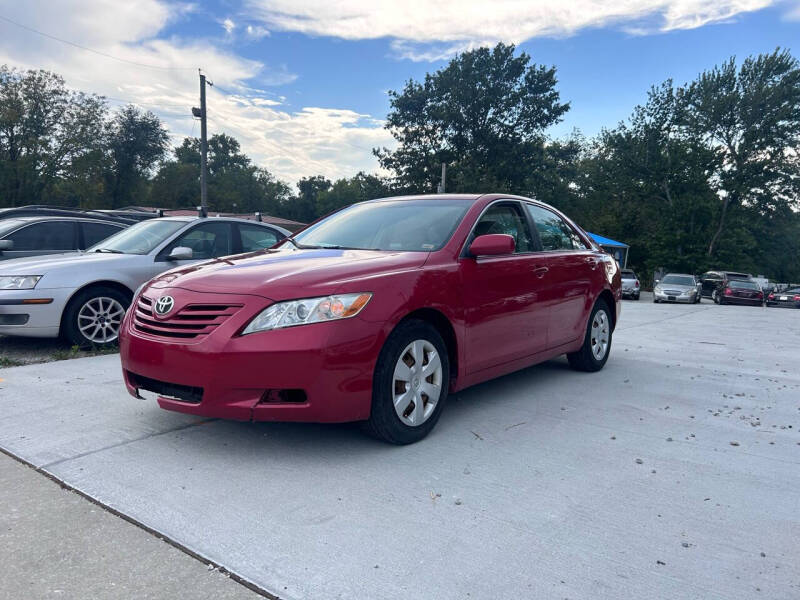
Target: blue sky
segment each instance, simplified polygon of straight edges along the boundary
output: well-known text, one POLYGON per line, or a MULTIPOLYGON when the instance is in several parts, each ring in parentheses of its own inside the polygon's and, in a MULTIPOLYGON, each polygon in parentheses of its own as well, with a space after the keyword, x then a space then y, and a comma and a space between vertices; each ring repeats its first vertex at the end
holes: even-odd
POLYGON ((332 178, 378 169, 369 148, 392 143, 382 124, 389 107, 386 90, 400 89, 408 78, 418 79, 444 65, 457 51, 501 41, 514 42, 538 63, 556 66, 562 99, 571 102, 571 111, 549 133, 557 138, 579 128, 588 137, 628 116, 652 85, 671 77, 680 84, 731 56, 743 57, 786 46, 800 56, 800 3, 794 1, 741 0, 620 0, 612 4, 597 0, 532 0, 488 3, 470 0, 427 2, 288 0, 223 0, 196 3, 144 0, 126 4, 97 0, 28 1, 0 0, 0 16, 121 59, 115 60, 53 40, 0 20, 0 62, 23 68, 45 68, 62 73, 71 87, 106 95, 112 107, 131 100, 159 114, 177 140, 200 129, 184 108, 197 103, 197 65, 218 85, 209 95, 210 133, 224 131, 238 138, 254 160, 291 183, 301 176, 321 173, 332 178))

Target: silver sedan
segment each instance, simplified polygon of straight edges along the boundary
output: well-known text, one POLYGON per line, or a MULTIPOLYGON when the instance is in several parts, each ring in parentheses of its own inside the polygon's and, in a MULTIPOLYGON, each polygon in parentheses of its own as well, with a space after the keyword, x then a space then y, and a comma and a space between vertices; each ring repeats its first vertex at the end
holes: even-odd
POLYGON ((657 282, 654 288, 653 301, 657 303, 663 302, 699 303, 701 298, 699 282, 693 275, 669 273, 657 282))
POLYGON ((228 255, 267 249, 290 233, 277 226, 239 219, 225 218, 169 217, 140 222, 102 241, 85 252, 16 259, 0 262, 0 334, 33 337, 55 337, 62 335, 80 347, 109 345, 116 342, 121 321, 136 289, 151 278, 174 267, 228 255))

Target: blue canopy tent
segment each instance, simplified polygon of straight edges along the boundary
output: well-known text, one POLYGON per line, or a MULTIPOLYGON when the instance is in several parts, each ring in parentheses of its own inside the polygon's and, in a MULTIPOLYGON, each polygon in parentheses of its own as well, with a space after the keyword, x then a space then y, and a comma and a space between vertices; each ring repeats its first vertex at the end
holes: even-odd
POLYGON ((625 268, 627 264, 627 260, 629 245, 593 233, 587 232, 590 237, 600 246, 615 258, 620 265, 625 268))

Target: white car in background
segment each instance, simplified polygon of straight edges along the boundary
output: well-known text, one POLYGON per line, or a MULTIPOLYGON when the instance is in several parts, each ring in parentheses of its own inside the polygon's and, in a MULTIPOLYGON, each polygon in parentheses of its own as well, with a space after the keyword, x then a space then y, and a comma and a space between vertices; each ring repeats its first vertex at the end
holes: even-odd
POLYGON ((165 217, 140 222, 100 242, 84 252, 15 259, 0 262, 0 334, 31 337, 65 337, 72 343, 82 347, 111 345, 117 341, 119 326, 137 288, 153 277, 176 266, 269 248, 290 234, 287 230, 274 225, 234 218, 165 217))

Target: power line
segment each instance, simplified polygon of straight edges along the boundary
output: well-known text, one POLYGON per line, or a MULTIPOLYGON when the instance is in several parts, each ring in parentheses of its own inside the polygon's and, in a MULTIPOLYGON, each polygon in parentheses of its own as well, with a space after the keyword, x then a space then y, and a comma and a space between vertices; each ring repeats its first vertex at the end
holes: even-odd
POLYGON ((194 70, 194 67, 161 66, 142 63, 122 58, 78 44, 74 42, 51 35, 15 21, 4 16, 0 15, 0 20, 4 21, 21 28, 47 38, 111 59, 121 62, 145 68, 161 70, 194 70))

